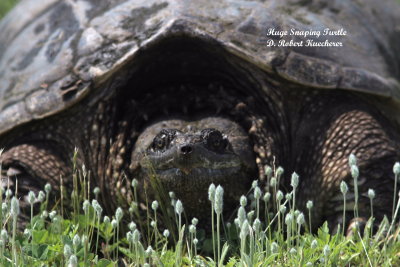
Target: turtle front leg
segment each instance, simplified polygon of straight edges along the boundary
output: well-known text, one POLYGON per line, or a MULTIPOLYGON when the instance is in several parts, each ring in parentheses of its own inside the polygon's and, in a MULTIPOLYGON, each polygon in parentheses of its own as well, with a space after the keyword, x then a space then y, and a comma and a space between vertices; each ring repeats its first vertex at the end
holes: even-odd
POLYGON ((342 98, 329 100, 325 98, 318 101, 309 108, 315 112, 308 117, 312 120, 304 125, 308 130, 313 129, 314 134, 307 136, 303 135, 303 144, 311 148, 303 152, 303 158, 298 160, 299 166, 305 166, 304 180, 299 189, 304 209, 306 200, 313 200, 315 209, 313 218, 315 226, 327 220, 331 229, 343 224, 344 197, 340 189, 340 185, 343 180, 347 183, 349 190, 346 195, 345 220, 345 228, 351 228, 354 222, 365 223, 371 215, 370 200, 367 193, 370 188, 376 192, 373 201, 373 210, 376 224, 386 215, 391 218, 394 184, 393 164, 399 159, 396 140, 389 127, 382 117, 377 114, 365 105, 342 98), (349 157, 352 153, 356 156, 359 169, 359 174, 356 181, 352 175, 349 165, 349 157), (354 211, 355 201, 354 182, 357 181, 358 189, 358 210, 359 218, 355 218, 354 211))
POLYGON ((17 197, 23 200, 20 205, 23 210, 29 206, 29 205, 25 198, 30 190, 36 194, 43 189, 46 183, 50 183, 53 189, 52 192, 57 192, 52 195, 58 194, 60 186, 60 177, 66 178, 72 172, 68 166, 68 161, 61 156, 60 152, 52 142, 42 142, 33 142, 16 145, 3 152, 0 158, 0 162, 2 163, 2 184, 3 190, 8 187, 15 192, 15 187, 17 184, 17 197))

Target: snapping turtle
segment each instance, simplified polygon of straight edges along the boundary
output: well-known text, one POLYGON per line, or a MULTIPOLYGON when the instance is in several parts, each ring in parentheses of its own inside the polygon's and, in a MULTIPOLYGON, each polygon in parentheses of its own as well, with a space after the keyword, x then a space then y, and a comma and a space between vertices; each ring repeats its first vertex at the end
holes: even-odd
POLYGON ((313 225, 327 219, 336 224, 342 214, 339 185, 342 180, 351 180, 347 160, 351 152, 357 156, 360 169, 360 216, 369 216, 366 190, 373 187, 376 191, 375 210, 378 218, 390 212, 393 192, 392 165, 398 157, 399 136, 400 64, 400 7, 391 1, 311 1, 281 0, 259 1, 232 1, 116 0, 99 1, 87 0, 42 0, 39 6, 35 0, 25 0, 0 22, 0 146, 5 148, 2 158, 4 171, 13 179, 18 178, 19 192, 23 194, 30 189, 38 190, 47 182, 58 185, 60 176, 64 176, 64 184, 71 173, 71 156, 76 146, 81 151, 79 159, 91 171, 92 185, 100 186, 102 202, 107 209, 129 202, 132 197, 130 183, 136 177, 145 189, 152 175, 159 176, 162 187, 182 198, 188 215, 201 216, 209 182, 220 183, 224 186, 229 207, 249 187, 249 182, 257 178, 264 181, 264 165, 284 166, 286 179, 282 179, 282 188, 288 188, 290 173, 296 171, 301 177, 298 193, 300 210, 308 199, 314 201, 313 225))

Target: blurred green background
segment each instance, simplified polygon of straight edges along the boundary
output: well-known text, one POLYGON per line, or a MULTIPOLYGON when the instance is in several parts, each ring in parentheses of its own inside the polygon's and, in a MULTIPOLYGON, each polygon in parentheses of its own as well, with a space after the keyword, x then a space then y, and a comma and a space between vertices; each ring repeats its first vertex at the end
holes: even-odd
POLYGON ((19 0, 0 0, 0 19, 15 5, 18 1, 19 0))

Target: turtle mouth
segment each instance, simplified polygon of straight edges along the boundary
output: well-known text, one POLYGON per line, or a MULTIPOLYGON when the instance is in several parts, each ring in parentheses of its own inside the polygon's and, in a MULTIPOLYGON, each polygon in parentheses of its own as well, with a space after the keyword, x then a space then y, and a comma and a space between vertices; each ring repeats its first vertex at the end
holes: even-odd
POLYGON ((177 192, 180 195, 185 192, 190 193, 190 195, 195 196, 199 190, 203 191, 210 186, 211 183, 223 185, 231 187, 232 185, 232 190, 238 190, 243 193, 247 187, 249 178, 241 167, 233 167, 229 168, 220 169, 198 168, 189 169, 187 173, 179 168, 173 168, 162 170, 157 170, 152 174, 145 174, 145 181, 150 184, 152 177, 155 177, 164 190, 177 192))
POLYGON ((230 168, 217 169, 203 168, 173 168, 161 170, 156 170, 155 173, 158 178, 166 182, 171 181, 175 181, 180 180, 184 182, 184 180, 191 180, 196 179, 198 183, 202 181, 208 183, 228 180, 230 176, 234 175, 241 171, 241 167, 232 167, 230 168))

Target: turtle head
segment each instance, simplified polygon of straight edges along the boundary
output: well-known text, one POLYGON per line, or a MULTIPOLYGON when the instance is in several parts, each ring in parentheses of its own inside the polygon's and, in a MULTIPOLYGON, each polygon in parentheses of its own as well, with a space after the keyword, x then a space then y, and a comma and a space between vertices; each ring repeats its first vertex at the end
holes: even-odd
POLYGON ((241 127, 234 122, 224 118, 211 117, 196 121, 174 120, 161 121, 152 125, 145 129, 137 141, 133 157, 133 166, 135 166, 136 177, 147 186, 151 184, 151 179, 156 178, 162 186, 163 190, 173 191, 186 206, 187 213, 191 208, 198 209, 207 199, 207 189, 211 183, 223 186, 226 193, 226 201, 233 202, 248 190, 251 182, 256 176, 256 169, 254 155, 247 135, 241 127))
POLYGON ((235 154, 229 141, 227 136, 213 127, 194 132, 191 131, 183 132, 178 129, 162 129, 154 138, 152 142, 146 150, 146 157, 142 157, 141 166, 150 171, 151 168, 159 175, 161 179, 181 179, 178 177, 210 177, 212 181, 218 181, 221 176, 225 176, 229 173, 238 171, 241 167, 241 161, 239 156, 235 154))

